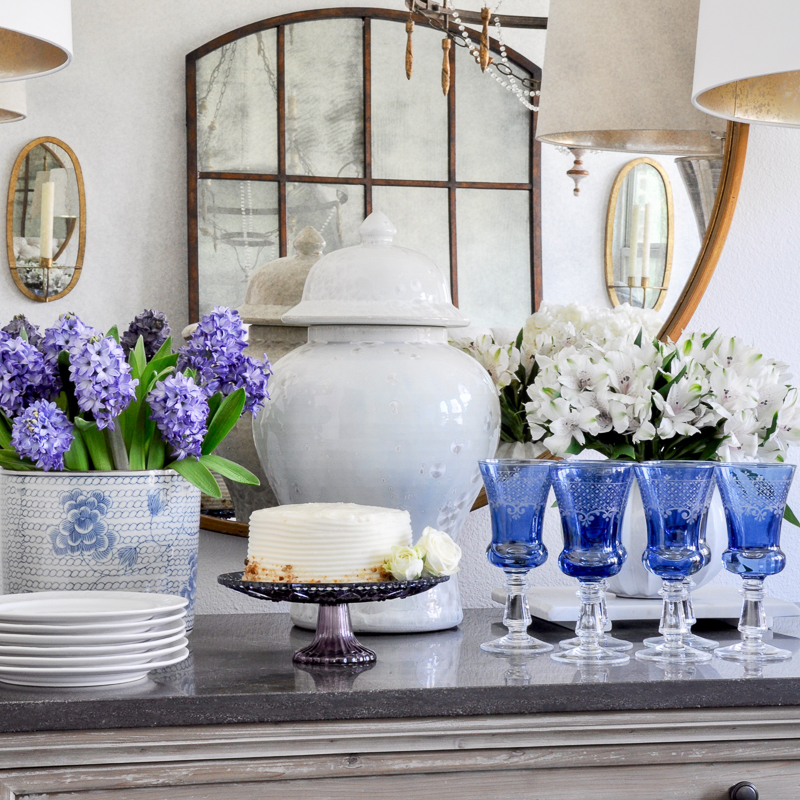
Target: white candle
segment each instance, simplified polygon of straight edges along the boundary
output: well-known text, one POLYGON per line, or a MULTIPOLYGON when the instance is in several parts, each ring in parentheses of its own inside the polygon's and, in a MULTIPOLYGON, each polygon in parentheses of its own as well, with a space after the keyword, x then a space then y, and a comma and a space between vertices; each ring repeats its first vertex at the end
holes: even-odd
POLYGON ((650 219, 651 203, 645 204, 644 217, 643 247, 642 262, 642 277, 650 280, 650 219))
POLYGON ((633 278, 635 283, 641 279, 641 265, 638 261, 637 257, 639 240, 638 236, 639 222, 639 204, 633 205, 629 242, 629 277, 633 278))
POLYGON ((54 213, 55 183, 51 181, 42 183, 41 210, 40 235, 40 258, 49 259, 53 257, 53 231, 54 213))

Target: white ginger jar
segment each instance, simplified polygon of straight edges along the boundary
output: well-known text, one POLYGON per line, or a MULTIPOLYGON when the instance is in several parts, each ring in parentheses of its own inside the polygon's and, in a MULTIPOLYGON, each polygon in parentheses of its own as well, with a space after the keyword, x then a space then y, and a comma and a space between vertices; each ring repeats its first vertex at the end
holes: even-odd
MULTIPOLYGON (((277 361, 270 387, 271 399, 254 423, 255 446, 279 503, 348 502, 404 509, 410 512, 415 541, 427 525, 447 532, 456 540, 482 484, 477 461, 493 456, 501 430, 498 394, 486 370, 475 360, 447 343, 447 327, 467 326, 468 320, 452 305, 445 277, 435 263, 422 254, 391 244, 396 230, 386 216, 377 211, 368 217, 359 229, 363 244, 326 254, 310 270, 300 304, 283 316, 283 323, 308 326, 308 342, 277 361)), ((361 632, 415 632, 441 630, 455 626, 463 619, 456 576, 422 595, 400 600, 350 605, 354 629, 361 632)), ((295 606, 291 615, 295 624, 314 627, 316 606, 295 606)))

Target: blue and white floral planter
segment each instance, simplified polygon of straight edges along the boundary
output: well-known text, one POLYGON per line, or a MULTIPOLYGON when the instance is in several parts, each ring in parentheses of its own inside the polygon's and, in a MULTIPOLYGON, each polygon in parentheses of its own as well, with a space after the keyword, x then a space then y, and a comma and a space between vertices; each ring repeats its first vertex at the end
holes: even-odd
POLYGON ((186 621, 188 631, 193 625, 196 588, 200 506, 200 491, 172 469, 140 472, 16 472, 0 470, 0 537, 2 541, 3 591, 9 593, 61 590, 107 590, 152 592, 184 596, 189 600, 186 621))

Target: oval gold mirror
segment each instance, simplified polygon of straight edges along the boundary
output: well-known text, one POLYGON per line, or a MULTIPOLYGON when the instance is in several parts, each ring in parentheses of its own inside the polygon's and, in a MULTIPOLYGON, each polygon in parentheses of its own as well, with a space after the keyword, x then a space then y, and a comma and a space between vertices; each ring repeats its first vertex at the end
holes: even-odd
POLYGON ((61 298, 71 291, 80 277, 84 253, 86 219, 84 186, 80 165, 72 149, 59 139, 43 137, 29 143, 17 157, 10 180, 7 207, 7 247, 9 266, 15 283, 26 296, 39 302, 49 302, 61 298))
POLYGON ((607 291, 613 306, 626 302, 635 307, 659 310, 665 299, 670 277, 674 239, 674 216, 671 186, 667 173, 659 163, 649 158, 642 157, 631 161, 621 169, 612 187, 608 208, 605 241, 605 270, 607 291))

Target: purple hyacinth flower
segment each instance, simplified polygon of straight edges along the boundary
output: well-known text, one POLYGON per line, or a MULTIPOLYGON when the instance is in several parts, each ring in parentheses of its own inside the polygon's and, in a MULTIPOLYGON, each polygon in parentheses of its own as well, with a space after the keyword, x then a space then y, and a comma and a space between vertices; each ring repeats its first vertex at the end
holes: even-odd
POLYGON ((205 392, 197 385, 193 379, 180 373, 176 373, 156 383, 155 387, 149 392, 146 399, 151 409, 150 418, 155 421, 166 443, 170 445, 178 461, 190 456, 200 458, 202 444, 207 431, 207 423, 209 408, 205 392))
POLYGON ((247 346, 245 328, 237 312, 218 306, 208 315, 202 319, 186 346, 180 350, 178 369, 192 368, 197 371, 199 383, 210 397, 220 391, 225 397, 240 387, 245 389, 246 400, 243 412, 257 413, 269 396, 267 390, 268 381, 272 371, 266 356, 261 362, 243 354, 247 346))
POLYGON ((147 360, 152 359, 169 336, 171 332, 166 316, 161 312, 154 310, 145 310, 134 318, 128 329, 121 337, 120 343, 127 356, 136 345, 137 341, 141 336, 144 340, 144 347, 147 360))
POLYGON ((11 443, 19 456, 28 458, 35 462, 37 466, 45 470, 62 470, 64 466, 64 454, 69 450, 73 440, 73 427, 66 414, 57 407, 55 403, 44 400, 36 400, 13 421, 11 443))
POLYGON ((52 400, 58 392, 60 384, 54 370, 47 365, 41 352, 29 342, 4 334, 5 338, 0 339, 0 408, 9 417, 15 416, 34 400, 41 399, 52 400))
POLYGON ((45 329, 41 346, 46 362, 54 367, 57 363, 59 353, 64 350, 70 351, 94 336, 103 337, 102 332, 84 323, 74 313, 68 312, 60 316, 55 326, 45 329))
POLYGON ((73 347, 70 352, 70 378, 75 388, 75 396, 79 406, 82 411, 91 413, 99 428, 115 429, 113 420, 126 409, 136 394, 135 390, 138 380, 132 379, 130 374, 131 368, 120 345, 111 337, 94 336, 86 341, 73 347))
POLYGON ((11 336, 17 338, 22 338, 22 332, 24 329, 26 340, 35 347, 40 348, 43 338, 37 326, 32 324, 22 313, 14 316, 12 320, 7 325, 2 328, 2 331, 7 333, 11 336))

